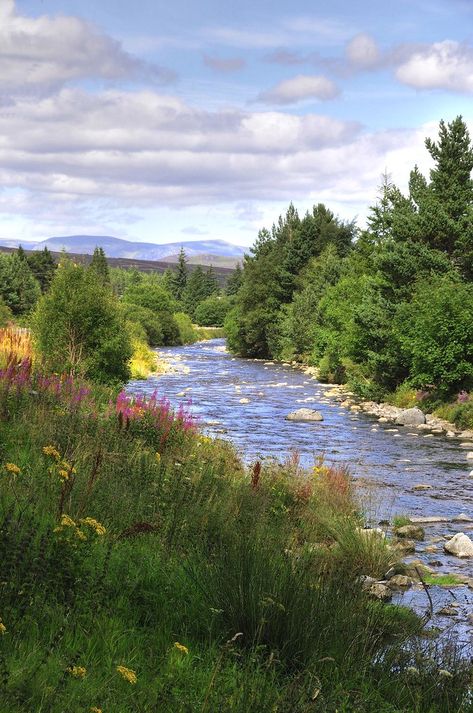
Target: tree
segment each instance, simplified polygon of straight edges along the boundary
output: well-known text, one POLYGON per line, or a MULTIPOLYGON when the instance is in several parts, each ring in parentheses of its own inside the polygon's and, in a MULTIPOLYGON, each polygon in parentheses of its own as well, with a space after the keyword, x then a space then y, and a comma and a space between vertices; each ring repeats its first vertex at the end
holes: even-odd
POLYGON ((242 283, 242 272, 241 264, 237 262, 235 269, 228 278, 225 290, 228 296, 232 296, 236 294, 240 288, 242 283))
POLYGON ((227 297, 214 295, 208 297, 199 303, 195 311, 195 319, 198 325, 209 326, 219 327, 223 326, 226 315, 230 307, 230 303, 227 297))
POLYGON ((55 260, 46 246, 42 251, 36 251, 31 253, 27 258, 28 264, 34 276, 40 285, 42 293, 46 292, 49 288, 57 266, 55 260))
POLYGON ((182 301, 185 311, 194 319, 196 308, 202 301, 219 290, 218 281, 211 266, 205 273, 200 265, 197 265, 190 274, 185 288, 182 295, 182 301))
POLYGON ((41 289, 30 268, 26 259, 22 254, 14 253, 8 254, 0 253, 0 295, 6 304, 15 316, 20 316, 26 314, 32 310, 36 303, 41 293, 41 289))
POLYGON ((171 284, 174 297, 181 302, 188 278, 188 272, 186 255, 184 249, 181 247, 178 258, 177 268, 173 275, 173 279, 171 284))
POLYGON ((62 260, 53 279, 49 292, 40 298, 33 320, 33 333, 38 351, 48 369, 59 373, 68 372, 82 376, 101 383, 124 383, 129 377, 129 360, 132 354, 130 339, 121 312, 110 288, 104 285, 93 270, 88 270, 67 260, 62 260))
POLYGON ((104 250, 100 247, 95 247, 93 255, 91 262, 89 266, 89 270, 93 271, 98 277, 103 284, 110 285, 110 273, 108 264, 104 250))

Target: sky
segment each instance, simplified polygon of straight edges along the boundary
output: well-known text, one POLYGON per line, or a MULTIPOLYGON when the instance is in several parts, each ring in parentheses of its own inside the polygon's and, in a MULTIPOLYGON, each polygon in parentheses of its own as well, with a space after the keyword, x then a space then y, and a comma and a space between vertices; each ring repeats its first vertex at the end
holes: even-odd
POLYGON ((390 3, 371 0, 238 0, 29 0, 0 0, 0 239, 38 240, 52 236, 79 234, 106 235, 155 243, 197 239, 223 239, 245 246, 252 244, 260 228, 271 226, 292 201, 301 214, 321 201, 342 218, 364 224, 369 206, 374 204, 384 171, 403 190, 415 163, 427 175, 432 163, 423 143, 426 136, 436 137, 440 120, 450 121, 461 113, 473 134, 473 0, 400 0, 390 3))

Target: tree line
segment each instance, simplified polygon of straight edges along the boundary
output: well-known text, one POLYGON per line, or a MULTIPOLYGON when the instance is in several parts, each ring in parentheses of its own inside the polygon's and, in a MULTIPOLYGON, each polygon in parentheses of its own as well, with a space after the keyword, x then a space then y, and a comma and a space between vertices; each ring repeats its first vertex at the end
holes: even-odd
POLYGON ((434 163, 428 180, 416 166, 412 169, 406 196, 385 174, 377 203, 370 208, 366 230, 358 230, 354 222, 342 221, 321 203, 301 217, 292 204, 271 230, 261 230, 249 256, 245 256, 241 286, 225 322, 230 350, 244 356, 300 361, 318 366, 322 380, 348 382, 364 397, 383 398, 394 391, 400 397, 412 398, 414 393, 442 400, 471 391, 473 384, 473 195, 473 149, 467 128, 461 116, 450 123, 440 122, 438 140, 426 139, 425 145, 434 163))

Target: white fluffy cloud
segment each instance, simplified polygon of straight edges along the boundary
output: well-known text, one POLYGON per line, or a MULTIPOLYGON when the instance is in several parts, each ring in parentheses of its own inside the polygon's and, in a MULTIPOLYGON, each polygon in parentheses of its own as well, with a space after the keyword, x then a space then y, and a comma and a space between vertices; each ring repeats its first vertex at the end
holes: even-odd
POLYGON ((347 44, 345 50, 346 56, 349 62, 356 67, 362 69, 366 69, 377 66, 380 62, 381 58, 381 52, 376 42, 373 37, 365 33, 360 33, 352 38, 347 44))
POLYGON ((469 44, 448 40, 413 50, 409 57, 404 60, 396 70, 396 76, 402 82, 417 89, 441 89, 463 93, 473 93, 473 47, 469 44))
POLYGON ((95 26, 79 18, 68 16, 28 18, 17 14, 13 0, 0 0, 0 90, 17 94, 30 91, 41 92, 50 91, 69 81, 87 78, 101 78, 107 80, 116 80, 130 78, 169 82, 174 76, 171 71, 143 62, 124 51, 120 43, 99 31, 95 26))
POLYGON ((258 96, 258 100, 265 103, 284 105, 292 104, 309 99, 327 100, 332 99, 339 95, 340 91, 335 83, 323 76, 303 75, 298 75, 290 79, 284 80, 268 90, 263 92, 258 96))

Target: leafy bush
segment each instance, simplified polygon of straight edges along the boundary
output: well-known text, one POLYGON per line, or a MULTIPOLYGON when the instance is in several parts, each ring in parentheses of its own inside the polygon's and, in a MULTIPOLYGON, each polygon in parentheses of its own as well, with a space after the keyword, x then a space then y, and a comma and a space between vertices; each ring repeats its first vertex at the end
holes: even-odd
POLYGON ((187 314, 182 312, 174 313, 174 319, 177 324, 179 332, 179 340, 181 344, 192 344, 198 340, 198 336, 193 326, 190 318, 187 314))
POLYGON ((208 297, 198 304, 195 311, 195 319, 198 324, 204 326, 223 326, 226 315, 230 308, 230 300, 223 296, 213 295, 208 297))
POLYGON ((146 340, 150 346, 158 346, 163 344, 163 329, 159 318, 151 309, 130 303, 122 302, 121 304, 124 316, 127 320, 140 324, 145 333, 146 340))

